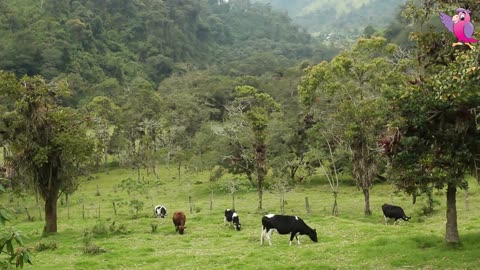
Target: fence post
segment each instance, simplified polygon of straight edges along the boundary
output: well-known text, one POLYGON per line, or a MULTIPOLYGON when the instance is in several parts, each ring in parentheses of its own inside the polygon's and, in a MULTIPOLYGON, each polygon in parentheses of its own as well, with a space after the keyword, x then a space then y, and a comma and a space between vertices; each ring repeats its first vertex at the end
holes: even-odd
POLYGON ((32 217, 30 215, 27 207, 25 207, 25 209, 27 216, 27 220, 29 221, 33 221, 32 217))
POLYGON ((114 216, 118 215, 117 214, 117 211, 115 202, 112 202, 114 211, 114 216))
POLYGON ((193 212, 192 199, 190 195, 189 198, 189 202, 190 214, 194 213, 193 212))
POLYGON ((306 209, 307 214, 310 214, 311 213, 311 209, 309 203, 308 197, 305 197, 305 201, 306 209))
POLYGON ((210 208, 208 209, 212 210, 213 208, 213 190, 211 190, 210 199, 210 208))

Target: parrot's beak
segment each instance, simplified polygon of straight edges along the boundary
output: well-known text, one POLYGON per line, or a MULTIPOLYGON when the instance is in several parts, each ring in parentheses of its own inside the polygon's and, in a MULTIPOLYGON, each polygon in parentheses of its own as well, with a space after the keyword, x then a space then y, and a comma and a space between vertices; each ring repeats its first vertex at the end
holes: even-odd
POLYGON ((452 17, 452 20, 455 25, 459 20, 459 17, 460 16, 456 15, 452 17))

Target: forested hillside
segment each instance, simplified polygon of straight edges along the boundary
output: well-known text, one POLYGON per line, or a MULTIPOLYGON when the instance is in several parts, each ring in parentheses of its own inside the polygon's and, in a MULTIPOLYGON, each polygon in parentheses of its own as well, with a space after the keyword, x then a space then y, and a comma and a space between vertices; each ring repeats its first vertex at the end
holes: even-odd
POLYGON ((0 70, 12 71, 19 75, 43 75, 46 79, 67 78, 74 89, 74 95, 69 102, 77 103, 97 95, 114 96, 121 89, 126 87, 136 78, 142 78, 156 85, 172 74, 201 69, 208 69, 218 74, 238 76, 243 75, 258 75, 293 65, 305 59, 329 57, 316 46, 309 35, 292 24, 290 18, 263 5, 238 2, 220 4, 215 0, 186 0, 182 1, 170 0, 163 1, 147 0, 99 1, 88 0, 74 1, 50 0, 42 1, 20 0, 16 1, 2 1, 0 7, 0 70))
POLYGON ((284 10, 293 18, 294 22, 309 30, 309 32, 326 37, 330 34, 329 39, 336 37, 339 38, 352 38, 357 37, 363 33, 364 28, 370 25, 378 29, 384 29, 392 21, 400 5, 404 4, 407 0, 346 0, 342 1, 328 0, 300 0, 296 1, 280 0, 256 0, 259 2, 266 3, 270 3, 275 9, 284 10))

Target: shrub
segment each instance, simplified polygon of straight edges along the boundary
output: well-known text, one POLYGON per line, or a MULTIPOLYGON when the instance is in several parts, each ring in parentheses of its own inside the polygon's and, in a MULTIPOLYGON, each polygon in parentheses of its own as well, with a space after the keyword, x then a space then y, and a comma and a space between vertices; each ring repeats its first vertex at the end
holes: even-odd
POLYGON ((51 250, 56 250, 58 247, 56 242, 50 241, 52 242, 45 242, 47 243, 42 242, 38 243, 36 247, 35 246, 35 251, 40 252, 40 251, 51 250))
POLYGON ((106 235, 108 234, 108 230, 105 224, 103 223, 98 223, 93 226, 92 231, 93 235, 98 236, 106 235))
POLYGON ((103 253, 107 251, 103 248, 93 243, 89 243, 87 244, 86 244, 83 250, 84 253, 87 254, 93 255, 103 253))

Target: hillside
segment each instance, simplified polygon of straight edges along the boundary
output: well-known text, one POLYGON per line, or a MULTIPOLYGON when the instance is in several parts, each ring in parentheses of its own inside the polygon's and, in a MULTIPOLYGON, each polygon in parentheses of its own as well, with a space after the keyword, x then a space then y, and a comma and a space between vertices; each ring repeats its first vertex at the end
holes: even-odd
POLYGON ((300 0, 296 1, 278 0, 257 0, 263 3, 269 3, 273 8, 285 11, 292 17, 294 22, 305 28, 311 33, 318 35, 326 36, 331 33, 338 35, 356 36, 361 34, 366 26, 370 25, 378 29, 384 28, 392 21, 399 6, 407 1, 403 0, 346 0, 342 1, 328 0, 300 0))
POLYGON ((294 65, 304 60, 313 58, 322 59, 310 35, 294 25, 289 17, 262 4, 247 5, 219 4, 210 0, 160 1, 148 0, 100 1, 87 0, 77 1, 48 1, 20 0, 4 2, 0 5, 0 35, 2 39, 0 46, 0 70, 11 71, 19 75, 29 75, 40 74, 49 80, 55 78, 67 78, 76 89, 72 101, 77 103, 97 95, 111 96, 111 89, 104 89, 106 84, 118 88, 137 78, 145 79, 155 85, 173 74, 207 68, 223 75, 236 76, 248 75, 257 76, 269 71, 294 65))

